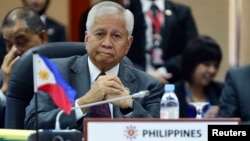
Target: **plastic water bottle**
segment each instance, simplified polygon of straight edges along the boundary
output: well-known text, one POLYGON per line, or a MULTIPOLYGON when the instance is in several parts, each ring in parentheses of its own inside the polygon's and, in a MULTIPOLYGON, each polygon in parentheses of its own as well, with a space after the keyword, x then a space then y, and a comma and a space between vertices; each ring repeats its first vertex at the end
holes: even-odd
POLYGON ((160 106, 160 118, 163 119, 175 119, 179 118, 179 101, 175 93, 174 94, 175 86, 174 84, 166 84, 164 88, 165 89, 165 93, 163 95, 161 99, 160 106))

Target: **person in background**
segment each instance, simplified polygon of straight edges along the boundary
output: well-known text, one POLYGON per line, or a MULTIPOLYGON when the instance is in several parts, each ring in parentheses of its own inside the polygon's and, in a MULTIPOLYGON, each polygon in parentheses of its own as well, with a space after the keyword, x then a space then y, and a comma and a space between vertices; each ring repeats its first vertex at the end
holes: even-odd
POLYGON ((48 36, 48 42, 58 42, 67 41, 66 31, 64 26, 62 24, 48 16, 46 13, 46 11, 50 3, 50 0, 22 0, 23 5, 31 8, 39 14, 42 20, 45 25, 48 36))
MULTIPOLYGON (((159 118, 160 104, 160 100, 164 91, 164 85, 159 81, 153 77, 131 65, 126 64, 122 60, 129 50, 133 40, 132 32, 133 30, 134 19, 133 14, 122 6, 114 2, 108 1, 104 1, 94 5, 89 12, 86 24, 87 29, 85 33, 85 43, 87 54, 80 56, 75 56, 67 58, 61 58, 53 60, 59 68, 64 77, 77 92, 74 105, 76 107, 82 105, 115 98, 131 95, 143 90, 148 90, 150 94, 142 98, 135 99, 129 98, 122 100, 109 103, 108 108, 110 111, 105 114, 109 114, 108 118, 159 118), (105 75, 99 76, 99 74, 107 74, 105 75)), ((37 112, 39 118, 38 125, 39 129, 55 129, 55 121, 57 113, 60 111, 46 92, 37 92, 38 108, 36 112, 35 105, 35 98, 32 99, 30 105, 26 108, 25 127, 27 129, 35 129, 36 125, 35 122, 36 114, 37 112)), ((89 117, 98 117, 93 115, 93 113, 97 114, 102 117, 104 114, 99 112, 95 112, 94 107, 86 107, 70 112, 72 113, 68 116, 64 113, 60 118, 60 126, 64 129, 77 129, 82 131, 83 119, 89 117)))
MULTIPOLYGON (((14 66, 17 61, 22 54, 29 49, 38 45, 39 45, 47 43, 47 34, 43 23, 40 18, 40 17, 36 12, 31 9, 27 7, 18 7, 9 11, 4 18, 1 28, 2 33, 2 37, 6 48, 7 53, 4 58, 3 63, 1 67, 0 81, 2 85, 1 84, 0 99, 1 104, 1 109, 0 114, 1 112, 1 118, 5 117, 3 110, 5 109, 6 99, 6 93, 8 88, 8 84, 11 73, 14 66)), ((10 113, 8 111, 13 109, 8 109, 8 107, 6 104, 6 113, 10 113)), ((6 115, 7 118, 16 118, 6 115)), ((8 123, 5 128, 9 128, 8 123)), ((0 120, 0 122, 4 122, 4 120, 0 120)))
POLYGON ((240 118, 241 125, 242 124, 250 124, 250 113, 249 109, 250 105, 249 99, 250 101, 250 94, 249 96, 250 88, 250 78, 249 80, 250 72, 250 65, 243 65, 245 66, 230 68, 226 74, 225 81, 225 85, 222 91, 222 93, 219 102, 219 109, 218 116, 216 117, 223 118, 240 118))
POLYGON ((209 118, 213 118, 217 116, 219 99, 222 89, 223 83, 215 80, 216 75, 219 69, 222 58, 222 53, 219 45, 214 39, 209 36, 205 35, 201 35, 196 37, 195 37, 188 42, 187 46, 184 50, 182 54, 181 67, 180 67, 182 79, 174 84, 176 87, 175 92, 179 100, 180 106, 180 117, 194 117, 200 118, 204 117, 209 118))
POLYGON ((2 36, 1 32, 0 35, 0 67, 2 65, 4 57, 6 54, 6 50, 4 42, 2 36))
POLYGON ((171 83, 175 82, 180 78, 179 67, 180 61, 180 57, 181 53, 186 46, 186 43, 193 37, 198 36, 198 31, 190 8, 186 5, 175 2, 171 0, 131 0, 128 8, 131 10, 135 17, 135 21, 134 30, 132 35, 135 37, 130 50, 127 56, 130 58, 133 63, 150 74, 158 79, 163 83, 171 83))

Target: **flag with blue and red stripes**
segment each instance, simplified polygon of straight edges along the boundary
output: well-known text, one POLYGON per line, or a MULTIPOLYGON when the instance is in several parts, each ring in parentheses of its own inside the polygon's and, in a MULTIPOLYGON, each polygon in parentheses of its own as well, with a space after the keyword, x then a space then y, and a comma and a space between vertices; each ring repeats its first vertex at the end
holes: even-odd
POLYGON ((56 65, 48 58, 44 56, 37 54, 33 54, 33 62, 34 82, 34 88, 35 92, 39 91, 43 91, 49 94, 55 104, 67 114, 69 115, 71 112, 71 108, 75 98, 76 94, 76 92, 64 79, 56 65))

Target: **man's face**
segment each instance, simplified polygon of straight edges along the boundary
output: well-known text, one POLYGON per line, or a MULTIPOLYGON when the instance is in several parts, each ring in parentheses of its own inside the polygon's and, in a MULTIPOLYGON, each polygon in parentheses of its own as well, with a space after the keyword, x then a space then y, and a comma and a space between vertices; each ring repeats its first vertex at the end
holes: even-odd
POLYGON ((13 26, 9 26, 3 28, 2 33, 3 31, 3 37, 6 47, 6 51, 9 52, 9 51, 14 45, 17 49, 17 54, 15 55, 20 55, 24 53, 27 50, 35 46, 40 45, 46 42, 47 41, 43 38, 42 33, 37 33, 39 34, 32 33, 29 31, 27 31, 27 27, 25 23, 25 22, 18 20, 13 26))
POLYGON ((92 61, 99 69, 104 70, 108 70, 117 64, 127 53, 128 52, 132 42, 133 38, 132 36, 128 36, 128 32, 125 27, 125 23, 124 19, 119 16, 109 15, 103 15, 95 18, 94 22, 89 32, 86 32, 85 41, 85 45, 88 53, 92 61))
POLYGON ((46 6, 47 0, 24 0, 28 7, 29 6, 30 7, 35 11, 39 13, 43 10, 44 10, 45 6, 46 6))

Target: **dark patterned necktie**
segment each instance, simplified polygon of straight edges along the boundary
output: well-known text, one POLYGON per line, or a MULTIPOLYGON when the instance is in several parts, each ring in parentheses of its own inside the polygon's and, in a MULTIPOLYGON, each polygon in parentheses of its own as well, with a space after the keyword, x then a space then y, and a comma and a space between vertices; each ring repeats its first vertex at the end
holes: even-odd
MULTIPOLYGON (((107 103, 105 104, 97 105, 90 108, 89 111, 89 117, 93 117, 106 118, 111 117, 110 109, 109 108, 109 104, 107 103)), ((97 80, 99 76, 104 75, 106 74, 103 72, 101 72, 97 77, 95 80, 97 80)))
POLYGON ((157 15, 159 11, 159 8, 154 4, 152 4, 150 8, 152 12, 154 18, 157 19, 158 18, 157 15))

